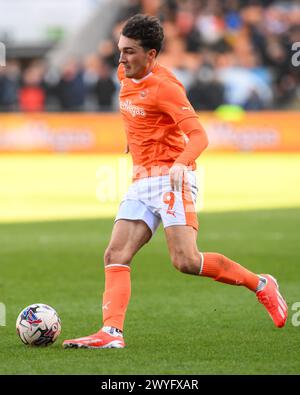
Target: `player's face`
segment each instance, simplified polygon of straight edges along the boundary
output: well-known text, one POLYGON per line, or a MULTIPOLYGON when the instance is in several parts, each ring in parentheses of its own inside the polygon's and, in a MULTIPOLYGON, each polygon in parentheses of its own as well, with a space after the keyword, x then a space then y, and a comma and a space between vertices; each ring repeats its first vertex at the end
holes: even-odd
POLYGON ((127 78, 133 78, 138 79, 142 78, 150 72, 154 62, 155 61, 156 49, 146 50, 140 45, 139 40, 130 39, 122 35, 121 34, 118 45, 120 52, 120 56, 119 63, 123 63, 125 70, 125 74, 127 78))

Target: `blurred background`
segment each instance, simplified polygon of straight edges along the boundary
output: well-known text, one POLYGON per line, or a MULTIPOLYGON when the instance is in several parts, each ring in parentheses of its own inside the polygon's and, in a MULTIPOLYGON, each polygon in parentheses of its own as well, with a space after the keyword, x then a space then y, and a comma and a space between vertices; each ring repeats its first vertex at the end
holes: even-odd
POLYGON ((130 182, 131 166, 130 155, 124 155, 126 140, 118 103, 119 83, 116 75, 119 55, 117 45, 121 29, 127 19, 137 13, 145 13, 159 17, 166 35, 159 62, 170 68, 185 87, 190 101, 198 112, 200 121, 207 132, 210 143, 207 152, 216 155, 218 159, 205 153, 199 160, 199 180, 207 185, 223 185, 222 192, 200 187, 199 208, 215 210, 284 206, 300 201, 295 178, 297 155, 300 151, 300 56, 293 46, 300 50, 300 1, 209 0, 0 0, 0 40, 6 47, 6 64, 0 68, 0 156, 2 170, 0 218, 10 220, 57 217, 114 216, 120 200, 130 182), (247 186, 250 180, 244 177, 248 170, 253 178, 252 193, 247 186), (231 169, 231 160, 238 163, 236 176, 231 169), (50 154, 90 154, 79 158, 74 155, 43 155, 50 154), (286 187, 277 183, 276 176, 284 174, 281 181, 286 187), (279 189, 287 188, 291 193, 275 193, 279 189), (262 184, 269 187, 263 197, 262 184), (254 154, 268 154, 260 160, 254 154), (221 155, 226 155, 227 171, 221 155), (220 177, 219 168, 227 172, 220 177), (252 153, 249 157, 236 153, 252 153), (238 195, 241 188, 244 193, 243 197, 238 195), (63 187, 69 183, 69 191, 63 187), (11 157, 3 154, 16 154, 11 157))
POLYGON ((300 1, 209 0, 0 0, 0 39, 7 47, 7 66, 0 69, 0 111, 118 111, 117 100, 119 85, 115 75, 119 56, 117 46, 120 30, 125 20, 136 13, 145 13, 157 16, 161 19, 166 36, 163 50, 159 61, 170 68, 184 85, 191 103, 198 110, 214 110, 223 104, 237 105, 246 110, 287 109, 300 109, 299 67, 294 67, 291 62, 293 42, 300 42, 300 1))

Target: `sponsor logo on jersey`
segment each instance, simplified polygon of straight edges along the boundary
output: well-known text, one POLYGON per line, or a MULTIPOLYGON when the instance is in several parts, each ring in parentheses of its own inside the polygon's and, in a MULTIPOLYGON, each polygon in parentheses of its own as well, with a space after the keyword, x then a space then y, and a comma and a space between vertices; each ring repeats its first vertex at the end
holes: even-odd
POLYGON ((120 101, 120 109, 124 111, 129 112, 132 116, 133 117, 140 116, 145 117, 146 115, 144 108, 134 105, 130 100, 126 100, 124 101, 120 101))

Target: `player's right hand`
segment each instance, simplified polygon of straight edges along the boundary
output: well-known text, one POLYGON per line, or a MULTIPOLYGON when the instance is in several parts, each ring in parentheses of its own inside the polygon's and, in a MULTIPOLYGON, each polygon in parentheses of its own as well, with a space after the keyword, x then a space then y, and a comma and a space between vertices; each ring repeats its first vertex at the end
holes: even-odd
POLYGON ((187 175, 187 166, 183 164, 179 163, 175 163, 170 169, 169 174, 170 178, 170 182, 172 190, 177 191, 181 191, 183 183, 186 179, 187 175))

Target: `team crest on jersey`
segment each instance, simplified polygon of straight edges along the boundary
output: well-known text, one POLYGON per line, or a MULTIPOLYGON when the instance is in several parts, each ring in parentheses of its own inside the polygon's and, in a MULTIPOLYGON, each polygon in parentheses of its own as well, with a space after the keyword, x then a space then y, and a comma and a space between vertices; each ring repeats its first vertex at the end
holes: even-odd
POLYGON ((147 97, 148 95, 148 90, 142 90, 140 93, 140 97, 143 99, 147 97))
POLYGON ((129 112, 132 116, 133 117, 140 116, 145 117, 146 115, 144 108, 135 105, 129 100, 125 100, 127 101, 120 101, 120 108, 121 110, 129 112))

